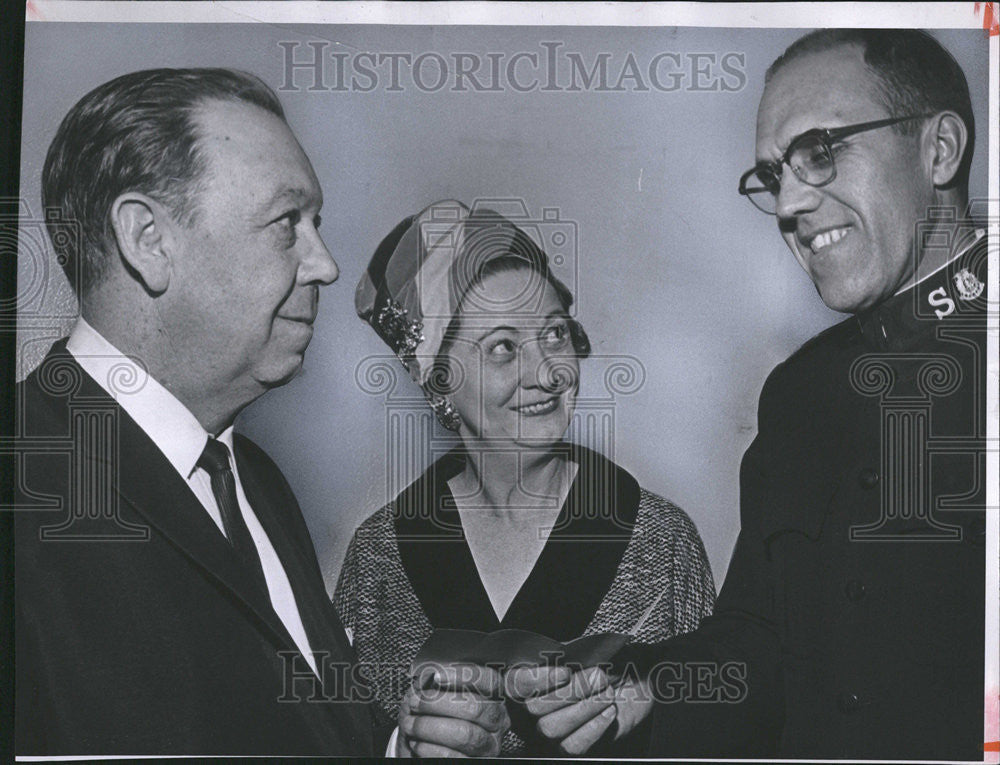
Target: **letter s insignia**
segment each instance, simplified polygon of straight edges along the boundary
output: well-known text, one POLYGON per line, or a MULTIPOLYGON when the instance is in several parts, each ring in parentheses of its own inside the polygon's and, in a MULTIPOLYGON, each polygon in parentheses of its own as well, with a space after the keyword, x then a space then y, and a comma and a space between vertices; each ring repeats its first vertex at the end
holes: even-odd
POLYGON ((951 297, 949 297, 944 287, 940 287, 928 293, 928 303, 935 309, 935 313, 938 319, 942 319, 955 311, 955 304, 951 297), (943 306, 943 308, 938 308, 938 306, 943 306))

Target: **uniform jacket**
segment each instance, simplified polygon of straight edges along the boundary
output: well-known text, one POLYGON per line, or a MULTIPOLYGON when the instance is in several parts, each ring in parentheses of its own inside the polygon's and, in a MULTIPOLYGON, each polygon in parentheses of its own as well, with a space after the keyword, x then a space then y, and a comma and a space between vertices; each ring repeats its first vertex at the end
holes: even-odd
POLYGON ((917 286, 820 334, 772 372, 759 398, 758 435, 745 454, 741 469, 741 531, 715 613, 698 631, 645 654, 641 661, 734 661, 745 667, 744 693, 737 704, 659 704, 652 720, 651 756, 684 754, 842 758, 981 759, 983 751, 984 669, 986 308, 986 237, 965 254, 917 286))
POLYGON ((323 684, 310 682, 311 673, 266 597, 242 572, 235 555, 204 508, 152 441, 76 363, 61 340, 17 390, 20 427, 15 545, 16 754, 280 754, 371 755, 373 748, 372 712, 358 693, 352 701, 352 651, 326 594, 310 537, 292 492, 274 463, 247 438, 235 436, 235 455, 245 492, 286 569, 311 645, 329 668, 323 684))

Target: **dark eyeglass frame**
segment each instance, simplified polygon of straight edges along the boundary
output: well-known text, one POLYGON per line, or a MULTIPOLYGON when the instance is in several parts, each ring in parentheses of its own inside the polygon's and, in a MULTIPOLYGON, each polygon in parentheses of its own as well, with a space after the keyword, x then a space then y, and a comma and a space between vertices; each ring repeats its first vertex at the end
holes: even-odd
POLYGON ((830 183, 836 178, 837 172, 833 152, 833 144, 849 136, 911 120, 929 117, 932 114, 917 114, 900 117, 888 118, 834 128, 815 128, 804 132, 794 137, 779 160, 758 163, 741 176, 738 190, 741 195, 748 197, 755 207, 770 215, 776 214, 776 210, 769 210, 754 200, 754 195, 763 192, 769 194, 775 201, 779 192, 784 165, 788 164, 798 178, 810 186, 820 187, 830 183), (813 183, 803 177, 790 162, 793 153, 802 146, 803 142, 818 138, 830 159, 831 165, 831 175, 820 183, 813 183), (773 190, 764 185, 748 188, 747 182, 757 175, 761 171, 769 171, 774 177, 778 185, 773 190))

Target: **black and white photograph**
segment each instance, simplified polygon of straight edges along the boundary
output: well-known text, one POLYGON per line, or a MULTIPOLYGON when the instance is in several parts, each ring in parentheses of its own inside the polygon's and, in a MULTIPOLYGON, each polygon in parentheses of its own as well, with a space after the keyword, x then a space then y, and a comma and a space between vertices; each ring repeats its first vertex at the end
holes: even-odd
POLYGON ((997 276, 1000 233, 1000 3, 150 2, 27 0, 9 103, 12 166, 0 201, 1 329, 5 342, 0 517, 4 589, 2 752, 20 761, 123 757, 446 757, 796 761, 1000 762, 1000 443, 997 276))

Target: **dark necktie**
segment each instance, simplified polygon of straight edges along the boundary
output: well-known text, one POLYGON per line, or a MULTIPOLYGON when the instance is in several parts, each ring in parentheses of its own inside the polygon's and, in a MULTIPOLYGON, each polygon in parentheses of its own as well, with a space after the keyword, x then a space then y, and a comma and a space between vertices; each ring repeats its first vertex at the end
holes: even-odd
POLYGON ((226 445, 215 439, 209 438, 205 448, 196 466, 203 469, 210 475, 212 490, 221 514, 226 535, 231 545, 243 563, 249 574, 265 595, 268 591, 259 555, 239 507, 236 491, 235 477, 230 466, 230 454, 226 445))

